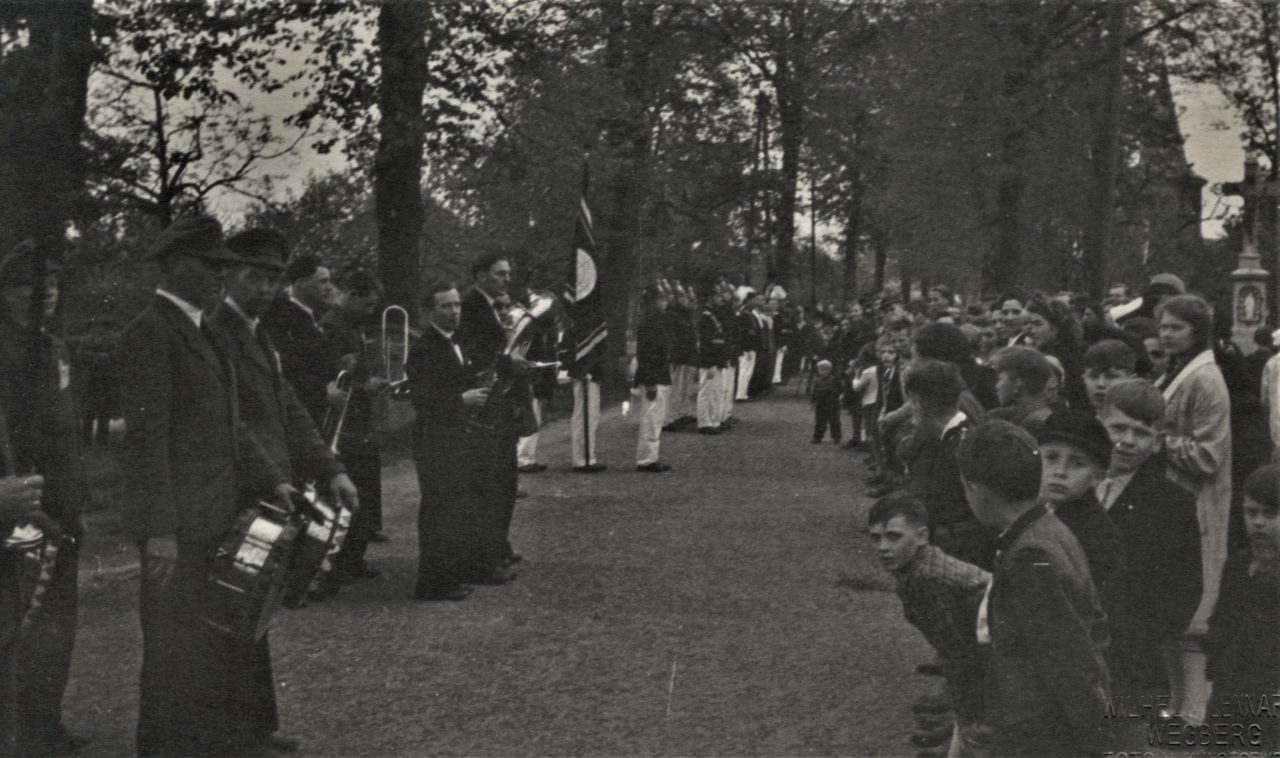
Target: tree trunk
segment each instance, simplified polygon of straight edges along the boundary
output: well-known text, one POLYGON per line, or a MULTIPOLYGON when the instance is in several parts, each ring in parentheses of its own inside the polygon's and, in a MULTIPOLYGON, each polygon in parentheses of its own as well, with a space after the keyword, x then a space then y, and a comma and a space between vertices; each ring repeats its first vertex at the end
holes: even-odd
POLYGON ((800 85, 788 84, 778 92, 779 106, 780 136, 782 156, 779 195, 777 208, 775 242, 768 278, 789 290, 794 287, 795 222, 803 124, 803 106, 796 97, 796 93, 790 90, 800 85))
POLYGON ((1110 254, 1114 221, 1114 210, 1119 158, 1119 118, 1125 58, 1126 3, 1114 2, 1108 6, 1107 30, 1108 66, 1095 127, 1092 169, 1094 188, 1089 201, 1089 216, 1084 228, 1083 260, 1086 294, 1097 300, 1102 300, 1108 286, 1110 254))
POLYGON ((888 246, 883 233, 879 231, 873 231, 872 238, 874 257, 874 266, 873 277, 874 293, 877 295, 883 291, 885 284, 888 250, 888 246))
POLYGON ((1026 183, 1022 164, 1025 147, 1025 137, 1020 128, 1015 127, 1005 138, 1001 153, 1002 166, 997 180, 996 195, 996 212, 997 234, 995 250, 984 262, 982 280, 982 291, 1002 292, 1019 283, 1022 251, 1022 196, 1026 183))
POLYGON ((31 239, 43 260, 61 260, 66 246, 65 230, 83 200, 87 166, 80 141, 85 121, 88 78, 93 55, 92 0, 66 0, 62 2, 29 2, 24 10, 28 28, 27 47, 9 51, 0 62, 4 82, 0 87, 0 255, 9 252, 17 242, 31 239))
POLYGON ((639 269, 636 251, 642 205, 641 189, 646 181, 651 134, 646 114, 652 90, 650 64, 656 8, 650 4, 626 5, 611 2, 604 7, 607 34, 605 64, 625 95, 622 114, 605 125, 603 140, 614 165, 610 171, 599 238, 604 254, 599 273, 599 280, 607 310, 609 337, 606 353, 605 382, 611 387, 622 388, 626 383, 627 339, 633 314, 634 284, 639 269))
POLYGON ((388 302, 403 306, 412 313, 416 302, 422 265, 421 252, 425 216, 422 194, 422 166, 424 155, 423 95, 427 80, 427 36, 430 10, 424 5, 416 3, 384 3, 379 11, 378 42, 381 75, 378 86, 379 138, 373 172, 375 205, 378 234, 378 274, 386 289, 388 302))
POLYGON ((855 179, 855 186, 852 188, 844 234, 844 258, 842 292, 843 299, 847 302, 857 299, 858 293, 858 249, 861 233, 862 206, 861 197, 861 187, 855 179))

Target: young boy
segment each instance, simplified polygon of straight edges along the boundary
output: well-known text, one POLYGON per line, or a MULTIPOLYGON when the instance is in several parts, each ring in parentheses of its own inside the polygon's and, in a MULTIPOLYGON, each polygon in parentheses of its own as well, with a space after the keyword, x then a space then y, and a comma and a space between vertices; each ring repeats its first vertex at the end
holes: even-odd
POLYGON ((1213 684, 1213 695, 1209 702, 1210 719, 1216 727, 1221 722, 1256 722, 1262 742, 1250 743, 1272 746, 1280 744, 1280 726, 1273 714, 1241 719, 1241 709, 1256 708, 1280 692, 1280 636, 1275 632, 1280 617, 1280 465, 1273 463, 1256 470, 1246 480, 1244 487, 1244 518, 1249 547, 1230 555, 1223 568, 1221 590, 1204 643, 1208 657, 1208 675, 1213 684))
POLYGON ((1083 380, 1086 392, 1094 413, 1100 417, 1109 387, 1117 382, 1135 376, 1136 355, 1131 347, 1118 339, 1105 339, 1094 344, 1085 352, 1083 360, 1084 369, 1083 380))
POLYGON ((829 428, 834 443, 839 444, 842 439, 840 400, 842 389, 840 380, 834 375, 832 362, 824 359, 817 362, 817 375, 814 381, 811 401, 814 407, 815 421, 812 443, 820 444, 829 428))
POLYGON ((1048 388, 1054 377, 1054 370, 1044 355, 1034 349, 1020 346, 1000 348, 992 357, 992 365, 997 372, 996 391, 1000 407, 991 411, 986 418, 1008 421, 1024 428, 1034 434, 1051 412, 1048 388))
POLYGON ((902 603, 905 618, 920 631, 941 658, 946 694, 956 718, 952 754, 959 754, 957 746, 975 747, 984 729, 984 651, 977 641, 976 630, 977 613, 990 578, 988 572, 951 556, 930 543, 927 509, 918 498, 906 492, 897 492, 876 501, 868 516, 868 530, 883 566, 895 578, 897 594, 902 603))
POLYGON ((1111 442, 1105 429, 1091 414, 1075 409, 1061 408, 1050 414, 1036 436, 1042 461, 1043 470, 1040 496, 1047 506, 1073 533, 1083 549, 1092 579, 1109 623, 1121 617, 1124 609, 1127 578, 1121 535, 1099 503, 1094 489, 1110 465, 1111 442))
POLYGON ((968 507, 956 458, 956 450, 972 422, 958 407, 964 384, 957 368, 952 363, 927 359, 913 362, 907 372, 904 384, 912 417, 914 430, 898 449, 898 455, 907 472, 906 489, 922 499, 928 509, 934 544, 957 558, 984 568, 990 567, 994 553, 993 535, 979 524, 968 507))
MULTIPOLYGON (((1166 666, 1166 658, 1175 663, 1178 643, 1197 608, 1202 589, 1199 530, 1194 496, 1165 477, 1166 464, 1161 454, 1166 403, 1160 391, 1144 380, 1131 378, 1120 381, 1109 387, 1100 417, 1112 443, 1109 472, 1097 487, 1098 499, 1121 534, 1130 580, 1127 613, 1112 626, 1111 669, 1114 692, 1149 697, 1170 693, 1170 682, 1180 682, 1177 666, 1166 666)), ((1178 686, 1170 703, 1171 712, 1182 713, 1183 688, 1178 686)))

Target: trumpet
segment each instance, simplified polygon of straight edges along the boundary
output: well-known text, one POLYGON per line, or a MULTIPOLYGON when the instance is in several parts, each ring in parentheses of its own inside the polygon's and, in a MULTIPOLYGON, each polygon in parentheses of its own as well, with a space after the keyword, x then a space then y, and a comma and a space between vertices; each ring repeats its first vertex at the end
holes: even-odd
POLYGON ((342 403, 336 414, 333 406, 328 406, 321 426, 323 438, 329 443, 329 448, 333 454, 338 455, 342 430, 346 419, 354 391, 355 383, 353 373, 349 370, 344 370, 339 372, 334 381, 336 388, 343 393, 342 403))

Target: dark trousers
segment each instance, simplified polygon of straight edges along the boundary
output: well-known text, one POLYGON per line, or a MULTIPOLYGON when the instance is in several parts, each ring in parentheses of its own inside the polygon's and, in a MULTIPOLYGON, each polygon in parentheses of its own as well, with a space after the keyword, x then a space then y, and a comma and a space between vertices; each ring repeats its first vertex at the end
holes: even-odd
POLYGON ((19 646, 17 666, 20 734, 19 741, 25 754, 38 754, 62 740, 62 700, 68 682, 77 623, 78 548, 76 543, 64 540, 60 546, 56 563, 39 610, 35 612, 31 626, 24 634, 19 646))
POLYGON ((518 474, 516 470, 516 436, 505 432, 492 432, 473 428, 466 436, 464 472, 465 480, 466 506, 474 510, 478 538, 472 547, 469 576, 474 579, 481 578, 502 565, 513 552, 508 537, 513 516, 518 474))
POLYGON ((816 442, 822 440, 828 429, 830 429, 832 439, 837 442, 841 441, 842 437, 841 413, 838 405, 830 406, 819 404, 814 406, 815 420, 813 438, 816 442))
POLYGON ((353 443, 339 456, 358 492, 359 507, 353 516, 342 546, 332 563, 338 570, 358 572, 363 569, 368 545, 381 516, 381 463, 379 451, 374 443, 353 443))
POLYGON ((215 630, 204 618, 227 619, 230 615, 222 599, 207 584, 215 546, 180 543, 173 576, 166 587, 152 575, 153 566, 143 550, 140 608, 143 636, 143 659, 141 676, 137 749, 141 756, 195 756, 236 754, 278 728, 267 637, 256 643, 244 641, 215 630))
POLYGON ((12 553, 0 549, 0 758, 13 758, 19 755, 17 743, 18 711, 17 686, 17 659, 19 627, 21 622, 18 558, 12 553))
POLYGON ((457 455, 445 450, 422 451, 415 456, 421 498, 418 523, 419 561, 415 593, 419 595, 441 594, 458 588, 467 572, 468 562, 474 555, 478 539, 474 508, 469 507, 460 474, 464 465, 457 455))

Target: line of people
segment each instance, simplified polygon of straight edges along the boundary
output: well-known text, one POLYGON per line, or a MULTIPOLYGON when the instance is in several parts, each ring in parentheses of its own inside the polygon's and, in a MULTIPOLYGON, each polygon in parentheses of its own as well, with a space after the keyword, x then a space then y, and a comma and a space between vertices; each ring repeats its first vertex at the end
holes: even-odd
MULTIPOLYGON (((940 755, 1084 755, 1156 745, 1229 744, 1246 749, 1277 744, 1277 720, 1257 712, 1257 702, 1280 691, 1280 662, 1275 635, 1261 636, 1251 624, 1275 630, 1280 586, 1280 468, 1249 450, 1254 465, 1233 496, 1232 395, 1214 350, 1220 351, 1211 307, 1169 275, 1160 275, 1146 294, 1155 335, 1146 323, 1076 314, 1066 299, 1014 291, 978 308, 962 309, 947 292, 931 291, 935 305, 914 309, 882 302, 882 321, 839 381, 827 368, 815 388, 833 386, 836 396, 852 394, 875 475, 867 483, 875 502, 867 523, 884 566, 894 575, 907 617, 935 648, 946 683, 944 702, 918 702, 915 744, 940 755), (982 329, 994 321, 998 343, 984 353, 982 329)), ((833 413, 829 399, 818 417, 833 413)))

